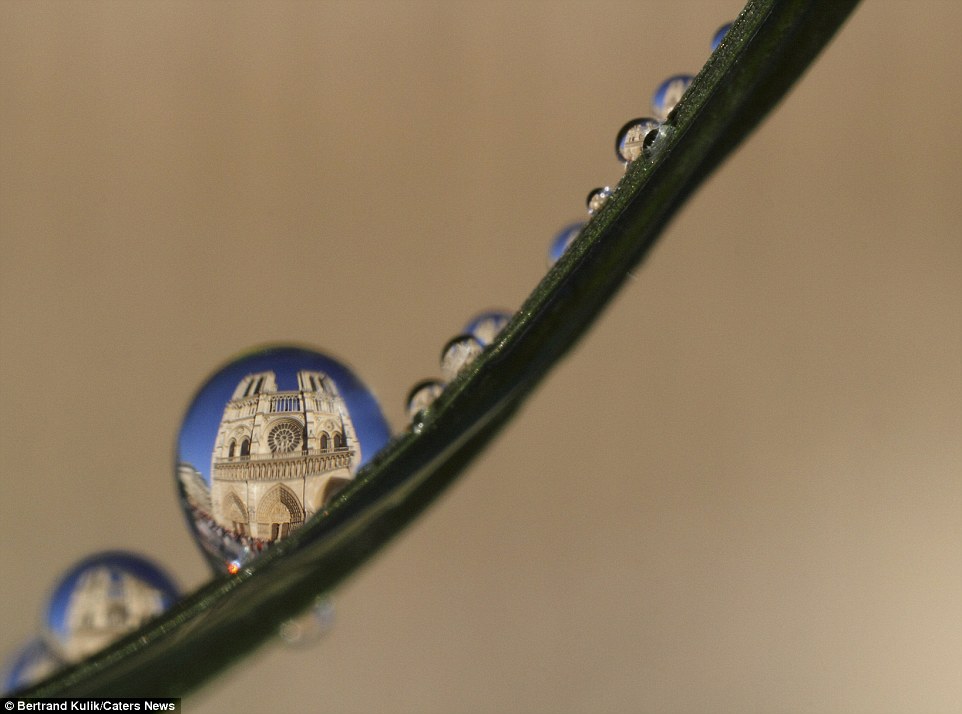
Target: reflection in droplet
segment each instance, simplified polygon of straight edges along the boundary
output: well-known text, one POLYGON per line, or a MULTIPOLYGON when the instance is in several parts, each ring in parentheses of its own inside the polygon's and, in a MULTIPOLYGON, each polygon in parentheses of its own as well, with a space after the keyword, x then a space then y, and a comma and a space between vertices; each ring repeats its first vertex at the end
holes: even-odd
POLYGON ((178 591, 169 575, 151 561, 136 554, 120 551, 108 551, 91 556, 74 565, 60 580, 54 590, 46 610, 45 631, 49 636, 48 643, 57 656, 68 662, 76 662, 98 651, 162 613, 179 599, 178 591))
POLYGON ((37 638, 29 642, 15 653, 8 663, 2 676, 2 688, 0 694, 7 694, 34 684, 47 677, 63 667, 63 664, 55 655, 41 638, 37 638))
POLYGON ((643 153, 643 142, 646 135, 659 127, 659 122, 651 118, 637 118, 626 123, 618 133, 615 142, 616 155, 621 161, 628 163, 639 159, 643 153))
POLYGON ((406 411, 408 418, 413 420, 418 413, 431 406, 438 396, 443 392, 444 384, 438 380, 430 379, 426 379, 416 384, 410 391, 406 401, 406 411))
POLYGON ((442 351, 440 365, 443 379, 448 382, 452 381, 458 373, 476 359, 484 349, 481 343, 472 335, 463 334, 455 337, 446 344, 442 351))
POLYGON ((562 229, 554 238, 550 244, 548 254, 549 266, 557 262, 568 248, 580 234, 586 224, 582 222, 578 222, 570 224, 562 229))
POLYGON ((489 310, 474 316, 465 326, 463 332, 473 336, 485 347, 493 342, 508 323, 513 315, 512 311, 502 310, 489 310))
POLYGON ((308 646, 316 643, 334 627, 335 613, 333 605, 330 599, 322 597, 318 597, 310 608, 300 615, 284 622, 279 629, 279 635, 286 645, 299 647, 308 646))
POLYGON ((587 196, 586 202, 589 215, 593 215, 601 210, 611 195, 611 189, 607 186, 593 189, 587 196))
POLYGON ((648 160, 654 160, 661 155, 669 143, 670 138, 674 132, 674 128, 669 124, 661 124, 658 128, 650 132, 645 138, 643 144, 643 148, 645 156, 648 160))
POLYGON ((714 52, 718 47, 731 27, 733 23, 730 22, 723 25, 717 30, 712 39, 711 46, 711 51, 714 52))
POLYGON ((668 115, 676 106, 694 79, 691 75, 682 74, 669 77, 658 87, 653 96, 652 103, 652 108, 655 118, 663 122, 667 119, 668 115))
POLYGON ((216 572, 236 572, 252 557, 296 531, 352 480, 357 470, 390 440, 390 429, 372 393, 345 364, 319 352, 298 347, 276 346, 242 355, 213 374, 196 394, 183 421, 177 443, 176 476, 182 504, 195 537, 216 572))

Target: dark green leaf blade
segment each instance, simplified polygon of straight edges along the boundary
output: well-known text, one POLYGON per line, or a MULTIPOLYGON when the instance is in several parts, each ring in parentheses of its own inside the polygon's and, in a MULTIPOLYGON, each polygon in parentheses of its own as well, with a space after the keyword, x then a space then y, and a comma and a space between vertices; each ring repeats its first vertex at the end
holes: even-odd
POLYGON ((723 43, 705 66, 668 122, 654 159, 635 162, 603 210, 590 223, 578 241, 540 283, 496 343, 449 387, 413 431, 397 439, 372 461, 324 513, 232 577, 219 578, 191 595, 168 613, 104 651, 20 694, 25 697, 82 696, 180 696, 199 686, 274 634, 281 622, 306 608, 317 594, 330 590, 365 562, 425 508, 504 425, 525 396, 586 331, 690 194, 763 118, 805 70, 857 4, 857 0, 758 0, 749 2, 723 43))

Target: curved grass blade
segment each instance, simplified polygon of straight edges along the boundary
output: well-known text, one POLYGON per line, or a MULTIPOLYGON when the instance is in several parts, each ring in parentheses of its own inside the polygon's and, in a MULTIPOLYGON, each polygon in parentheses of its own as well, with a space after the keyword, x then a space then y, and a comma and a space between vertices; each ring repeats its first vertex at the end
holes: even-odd
POLYGON ((196 688, 276 633, 278 626, 356 570, 425 508, 504 425, 521 401, 592 323, 685 200, 785 94, 852 11, 858 0, 751 0, 664 127, 652 157, 634 162, 602 211, 587 226, 582 235, 540 283, 499 338, 442 396, 409 433, 395 440, 371 462, 324 512, 235 575, 218 578, 188 597, 171 611, 104 651, 20 694, 25 697, 82 696, 180 696, 196 688))

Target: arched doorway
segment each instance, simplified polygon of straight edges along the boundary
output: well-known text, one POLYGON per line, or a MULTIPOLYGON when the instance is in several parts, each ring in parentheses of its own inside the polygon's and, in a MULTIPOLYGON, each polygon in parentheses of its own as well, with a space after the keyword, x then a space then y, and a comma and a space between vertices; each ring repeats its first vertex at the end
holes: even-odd
POLYGON ((269 490, 261 499, 256 510, 259 535, 270 540, 276 540, 284 538, 304 522, 304 511, 295 494, 285 486, 278 484, 269 490))
POLYGON ((232 523, 231 528, 236 535, 241 536, 249 535, 249 527, 247 509, 243 502, 235 492, 232 491, 225 495, 223 503, 223 511, 226 517, 232 523))

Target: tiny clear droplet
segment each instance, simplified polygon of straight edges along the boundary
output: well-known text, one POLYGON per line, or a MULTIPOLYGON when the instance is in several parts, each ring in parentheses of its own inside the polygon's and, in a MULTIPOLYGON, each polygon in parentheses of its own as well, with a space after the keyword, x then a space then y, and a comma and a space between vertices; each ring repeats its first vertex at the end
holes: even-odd
POLYGON ((462 332, 473 336, 485 347, 494 341, 513 316, 513 312, 506 310, 488 310, 477 315, 467 322, 462 332))
POLYGON ((660 125, 646 136, 643 143, 643 148, 646 158, 653 160, 657 158, 666 148, 675 129, 669 124, 665 123, 660 125))
POLYGON ((659 122, 651 118, 637 118, 626 123, 618 133, 615 144, 616 154, 620 161, 627 163, 640 159, 643 154, 643 142, 646 135, 659 127, 659 122))
POLYGON ((47 677, 63 667, 63 664, 50 649, 44 640, 36 637, 18 650, 9 661, 4 672, 2 680, 2 693, 7 694, 34 684, 47 677))
POLYGON ((98 651, 162 613, 179 599, 178 589, 168 574, 147 558, 125 551, 109 551, 90 556, 70 568, 55 587, 46 611, 45 630, 50 636, 49 644, 53 652, 67 662, 76 662, 98 651))
POLYGON ((335 618, 334 606, 329 598, 319 597, 309 609, 297 617, 284 622, 279 629, 279 634, 284 643, 293 647, 303 647, 312 645, 319 641, 322 637, 333 629, 335 618))
POLYGON ((593 215, 601 210, 611 195, 611 189, 607 186, 594 189, 588 195, 586 202, 589 215, 593 215))
POLYGON ((411 390, 406 401, 406 411, 408 418, 413 420, 418 413, 430 407, 437 398, 443 392, 444 384, 438 380, 428 379, 417 383, 411 390))
POLYGON ((732 26, 733 23, 729 22, 721 26, 714 35, 711 42, 711 51, 713 52, 717 49, 732 26))
POLYGON ((462 334, 449 341, 442 350, 440 365, 443 379, 448 382, 452 381, 458 373, 476 359, 483 352, 483 345, 472 335, 462 334))
POLYGON ((667 79, 658 87, 653 96, 652 103, 652 108, 655 118, 662 122, 666 120, 669 114, 676 106, 694 79, 691 75, 682 74, 673 76, 667 79))
POLYGON ((578 222, 570 224, 562 229, 553 239, 549 247, 548 254, 549 266, 557 262, 568 248, 580 234, 586 224, 582 222, 578 222))
POLYGON ((323 353, 298 347, 275 346, 240 356, 213 374, 201 388, 189 406, 178 437, 176 476, 182 504, 197 542, 217 572, 238 572, 251 558, 297 530, 352 480, 357 470, 390 440, 390 429, 373 394, 345 364, 323 353))

